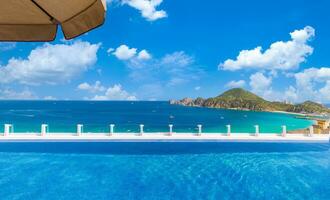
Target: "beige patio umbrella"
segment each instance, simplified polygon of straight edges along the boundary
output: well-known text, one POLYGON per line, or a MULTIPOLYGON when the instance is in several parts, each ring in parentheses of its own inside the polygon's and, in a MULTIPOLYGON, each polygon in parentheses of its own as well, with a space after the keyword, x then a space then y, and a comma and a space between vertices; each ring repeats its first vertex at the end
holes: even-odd
POLYGON ((61 25, 63 33, 66 39, 71 39, 99 26, 102 25, 105 19, 105 13, 106 7, 105 0, 0 0, 0 41, 51 41, 55 39, 58 25, 61 25))

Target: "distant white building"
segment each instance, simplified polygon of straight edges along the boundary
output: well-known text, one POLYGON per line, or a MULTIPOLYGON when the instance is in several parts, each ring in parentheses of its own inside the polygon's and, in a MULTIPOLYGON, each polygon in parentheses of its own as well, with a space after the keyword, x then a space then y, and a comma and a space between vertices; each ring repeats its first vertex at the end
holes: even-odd
POLYGON ((284 100, 285 105, 286 104, 288 104, 292 105, 293 103, 292 102, 288 100, 284 100))

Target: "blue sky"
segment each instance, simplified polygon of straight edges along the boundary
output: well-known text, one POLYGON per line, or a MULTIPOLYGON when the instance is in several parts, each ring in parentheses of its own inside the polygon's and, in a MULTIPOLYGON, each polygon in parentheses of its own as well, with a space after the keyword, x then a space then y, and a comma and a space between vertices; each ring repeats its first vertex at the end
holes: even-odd
POLYGON ((330 16, 327 12, 330 5, 329 1, 295 0, 288 1, 282 0, 271 1, 253 0, 248 1, 238 0, 217 1, 205 0, 113 0, 108 2, 106 22, 103 26, 71 41, 65 41, 60 31, 56 41, 49 43, 0 43, 0 99, 50 99, 143 100, 166 100, 187 97, 208 97, 215 96, 228 89, 235 87, 241 87, 254 92, 269 100, 300 102, 306 100, 312 100, 325 103, 330 103, 330 70, 329 65, 330 28, 329 24, 330 16))

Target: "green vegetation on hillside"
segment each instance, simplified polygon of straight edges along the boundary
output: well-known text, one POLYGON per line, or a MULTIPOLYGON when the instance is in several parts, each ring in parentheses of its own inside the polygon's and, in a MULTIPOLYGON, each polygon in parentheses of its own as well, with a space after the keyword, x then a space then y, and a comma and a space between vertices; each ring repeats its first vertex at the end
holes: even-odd
POLYGON ((205 99, 199 97, 198 99, 185 98, 181 100, 177 101, 171 101, 172 104, 176 104, 188 106, 195 106, 216 108, 237 109, 244 110, 267 111, 281 111, 301 113, 315 113, 317 114, 330 113, 330 110, 324 106, 315 102, 307 101, 303 103, 294 105, 280 102, 271 102, 264 99, 250 92, 240 88, 236 88, 227 91, 217 97, 205 99))
POLYGON ((292 107, 289 111, 291 112, 295 112, 302 113, 300 112, 307 113, 329 113, 329 108, 328 108, 321 104, 310 101, 307 101, 301 104, 298 104, 292 107))
POLYGON ((265 100, 252 93, 239 88, 237 88, 228 91, 214 98, 210 98, 205 101, 203 106, 209 107, 224 108, 246 109, 253 110, 270 110, 269 104, 270 103, 265 100))

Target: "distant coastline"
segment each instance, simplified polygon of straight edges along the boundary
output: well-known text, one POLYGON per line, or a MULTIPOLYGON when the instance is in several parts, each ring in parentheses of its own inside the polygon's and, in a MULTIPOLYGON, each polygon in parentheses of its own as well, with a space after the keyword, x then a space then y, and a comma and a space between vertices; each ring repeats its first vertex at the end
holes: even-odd
POLYGON ((179 100, 170 100, 170 104, 180 105, 185 106, 206 107, 211 108, 218 108, 236 110, 259 111, 272 112, 279 113, 292 114, 301 116, 318 117, 326 116, 330 114, 330 109, 323 105, 315 102, 309 101, 304 102, 299 104, 294 104, 286 102, 271 102, 264 99, 250 92, 240 88, 234 88, 223 93, 216 97, 208 98, 201 98, 201 97, 194 99, 190 98, 186 98, 179 100))
MULTIPOLYGON (((197 107, 218 108, 232 110, 252 111, 267 112, 287 114, 293 115, 297 118, 302 119, 309 120, 313 121, 313 127, 317 132, 322 133, 329 133, 329 127, 325 127, 319 124, 328 123, 330 119, 330 109, 323 105, 311 101, 307 101, 300 104, 293 104, 286 102, 271 102, 264 99, 250 92, 240 88, 236 88, 227 91, 220 95, 216 97, 210 98, 205 99, 200 97, 195 99, 189 98, 185 98, 181 100, 171 100, 169 104, 197 107)), ((299 133, 304 134, 309 133, 309 128, 299 129, 289 131, 289 133, 299 133)))

